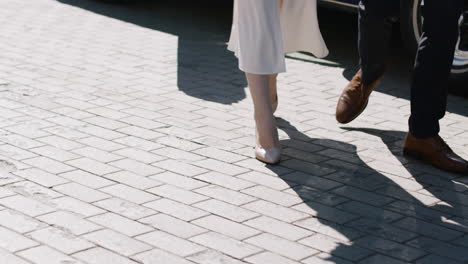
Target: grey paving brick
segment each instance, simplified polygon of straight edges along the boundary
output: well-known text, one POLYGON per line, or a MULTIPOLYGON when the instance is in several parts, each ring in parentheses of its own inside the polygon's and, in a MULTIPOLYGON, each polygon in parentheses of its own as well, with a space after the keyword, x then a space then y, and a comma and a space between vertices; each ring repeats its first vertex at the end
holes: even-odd
MULTIPOLYGON (((348 260, 353 261, 357 261, 374 254, 372 251, 356 245, 350 243, 335 239, 331 237, 321 234, 316 234, 312 236, 299 241, 301 243, 308 246, 324 252, 329 252, 331 255, 341 257, 348 260)), ((334 259, 328 262, 315 258, 312 260, 319 261, 323 261, 323 263, 335 263, 334 259)), ((309 258, 308 262, 312 262, 309 258)))
POLYGON ((351 199, 376 206, 379 206, 387 204, 393 201, 393 199, 392 198, 381 195, 376 194, 368 191, 363 190, 349 186, 345 186, 332 190, 333 193, 350 198, 351 199))
POLYGON ((176 255, 184 257, 190 255, 195 254, 202 251, 206 249, 206 248, 184 239, 175 236, 161 231, 153 231, 153 232, 142 235, 136 237, 136 239, 140 240, 159 248, 172 253, 176 255))
POLYGON ((67 184, 56 186, 53 189, 68 196, 78 199, 82 201, 91 203, 94 202, 111 197, 105 193, 102 192, 76 183, 67 183, 67 184))
POLYGON ((70 257, 58 251, 46 246, 41 246, 33 248, 20 252, 19 255, 35 263, 40 264, 59 264, 63 263, 84 264, 72 257, 70 257))
POLYGON ((153 165, 160 168, 179 174, 192 177, 203 173, 208 172, 205 169, 185 163, 176 161, 174 160, 165 160, 167 161, 163 161, 155 163, 153 165))
POLYGON ((16 264, 29 264, 25 260, 3 249, 0 249, 0 261, 1 263, 16 264))
POLYGON ((412 230, 406 230, 396 227, 391 224, 386 223, 377 219, 365 218, 361 218, 354 221, 346 223, 346 226, 348 226, 365 233, 381 237, 390 240, 401 243, 411 240, 419 235, 412 230))
POLYGON ((135 255, 133 258, 138 261, 145 264, 158 263, 184 264, 192 264, 193 262, 188 261, 181 257, 169 253, 159 249, 152 249, 152 250, 135 255))
POLYGON ((441 263, 448 264, 454 264, 461 263, 448 258, 435 255, 429 255, 420 259, 415 262, 417 264, 437 264, 441 263))
POLYGON ((405 261, 411 262, 417 259, 426 255, 427 253, 417 248, 390 241, 385 239, 372 236, 367 236, 362 238, 355 241, 356 244, 370 249, 374 250, 383 254, 389 255, 394 258, 405 261))
POLYGON ((356 230, 324 220, 319 219, 314 217, 311 217, 306 219, 301 220, 294 223, 296 225, 302 227, 311 231, 335 238, 340 240, 349 242, 363 236, 363 234, 356 230))
POLYGON ((115 184, 115 182, 114 181, 110 181, 104 178, 88 172, 81 170, 75 170, 73 171, 67 172, 60 174, 60 177, 64 177, 63 178, 88 187, 90 188, 97 189, 107 186, 115 184))
POLYGON ((309 202, 302 203, 291 208, 303 212, 316 217, 337 223, 342 224, 358 218, 356 214, 351 213, 325 205, 317 203, 311 201, 307 201, 309 202))
MULTIPOLYGON (((250 182, 254 183, 271 188, 277 190, 284 190, 290 187, 291 186, 282 179, 276 175, 270 175, 262 173, 256 171, 252 171, 252 172, 245 173, 237 176, 236 178, 240 178, 250 182)), ((199 176, 203 178, 203 175, 199 176)))
POLYGON ((105 212, 104 210, 90 204, 71 197, 65 196, 48 201, 54 207, 64 211, 68 211, 74 213, 87 217, 103 213, 105 212))
POLYGON ((91 264, 102 264, 106 263, 121 264, 136 264, 138 263, 108 250, 101 248, 97 247, 85 251, 79 252, 72 256, 91 264))
POLYGON ((242 192, 261 199, 278 204, 284 206, 289 207, 298 204, 302 202, 302 199, 296 195, 293 195, 282 192, 265 187, 261 186, 255 186, 247 189, 243 190, 242 191, 242 192))
POLYGON ((240 259, 252 255, 261 251, 261 249, 251 245, 228 237, 214 232, 210 232, 191 238, 190 240, 205 246, 222 252, 230 256, 240 259))
POLYGON ((124 184, 141 190, 145 190, 154 187, 162 185, 163 183, 153 179, 133 173, 129 171, 119 171, 117 172, 105 175, 104 177, 110 180, 114 183, 116 183, 115 182, 124 184))
POLYGON ((362 217, 375 219, 379 221, 386 222, 390 223, 402 218, 404 217, 397 213, 377 207, 354 201, 351 201, 346 203, 338 205, 336 208, 347 212, 351 212, 358 215, 362 217))
POLYGON ((123 216, 135 220, 152 215, 157 213, 157 212, 146 207, 118 198, 113 197, 108 199, 102 200, 94 203, 95 207, 96 206, 123 216))
POLYGON ((36 168, 38 168, 53 174, 61 173, 73 170, 73 167, 67 165, 54 160, 50 159, 46 157, 38 157, 30 159, 24 160, 23 161, 23 162, 32 166, 36 168))
POLYGON ((203 228, 193 224, 165 214, 160 213, 160 214, 155 215, 143 218, 138 220, 140 222, 147 225, 150 225, 157 229, 176 236, 183 238, 188 238, 207 232, 207 230, 203 228))
POLYGON ((167 199, 163 198, 149 203, 144 204, 145 206, 185 221, 189 221, 208 215, 209 213, 203 210, 181 203, 167 199))
POLYGON ((53 227, 49 227, 44 229, 38 230, 28 234, 32 238, 37 241, 41 242, 62 252, 68 255, 80 251, 90 248, 94 247, 95 245, 85 240, 75 236, 65 231, 53 227))
POLYGON ((250 263, 257 264, 265 263, 278 264, 289 264, 298 263, 296 262, 281 256, 270 252, 262 252, 262 253, 246 258, 245 260, 250 263))
POLYGON ((209 197, 200 194, 192 191, 187 190, 174 186, 166 184, 147 190, 147 191, 155 194, 161 197, 168 198, 186 204, 192 204, 209 199, 209 197))
POLYGON ((382 255, 378 254, 365 259, 359 262, 361 264, 372 264, 376 263, 387 264, 407 264, 411 262, 405 262, 392 258, 382 255))
POLYGON ((33 218, 20 213, 16 211, 7 209, 0 211, 0 225, 15 231, 19 233, 26 233, 38 229, 42 228, 46 226, 45 224, 38 221, 33 218))
POLYGON ((39 245, 39 243, 30 239, 23 235, 17 233, 6 228, 0 226, 0 248, 5 249, 8 251, 13 252, 19 251, 39 245))
POLYGON ((83 234, 101 229, 101 227, 87 220, 80 216, 69 212, 60 211, 52 213, 43 215, 36 218, 48 224, 64 230, 78 236, 83 234))
POLYGON ((97 231, 85 235, 82 237, 101 246, 123 255, 128 256, 136 254, 145 251, 152 249, 150 246, 146 244, 114 231, 106 229, 97 231))
POLYGON ((215 199, 229 203, 235 205, 240 205, 248 203, 257 200, 255 197, 245 194, 238 192, 219 186, 213 185, 209 185, 195 190, 196 192, 215 199))
POLYGON ((430 223, 412 218, 405 218, 392 224, 403 229, 417 233, 425 236, 444 241, 452 241, 456 239, 462 237, 463 233, 430 223))
POLYGON ((218 251, 213 250, 209 249, 196 254, 190 255, 187 259, 199 264, 216 264, 220 263, 227 264, 240 264, 245 262, 233 258, 226 255, 218 251))
POLYGON ((464 247, 456 246, 446 242, 425 237, 420 237, 406 243, 411 246, 427 252, 430 252, 434 254, 452 259, 458 261, 466 261, 466 248, 464 247))
POLYGON ((302 219, 307 218, 309 215, 296 210, 284 207, 265 201, 259 200, 242 206, 242 207, 266 216, 268 216, 289 223, 302 219))
POLYGON ((244 241, 264 249, 270 251, 297 261, 316 254, 318 251, 298 243, 293 242, 270 234, 261 234, 244 241))
POLYGON ((28 169, 14 172, 14 174, 19 176, 30 181, 36 182, 37 183, 46 187, 52 187, 56 185, 64 184, 64 183, 68 182, 68 180, 50 173, 46 172, 45 171, 33 168, 28 169))
POLYGON ((113 213, 107 213, 95 216, 86 219, 88 220, 105 227, 121 233, 131 237, 152 231, 153 231, 153 228, 147 226, 131 220, 129 219, 113 213))
POLYGON ((15 195, 0 199, 0 205, 13 209, 17 211, 33 217, 47 213, 55 211, 55 209, 48 205, 31 198, 27 198, 23 196, 19 195, 15 195))
POLYGON ((253 218, 259 215, 259 214, 249 210, 239 207, 220 201, 213 199, 201 202, 193 205, 194 206, 216 215, 238 222, 242 222, 253 218))
POLYGON ((292 172, 294 173, 287 174, 283 176, 282 177, 283 180, 291 181, 296 183, 299 184, 309 186, 318 189, 327 191, 328 190, 336 188, 342 185, 341 183, 329 180, 328 179, 300 172, 292 172))
POLYGON ((148 192, 142 191, 138 189, 126 185, 120 184, 116 184, 111 186, 100 189, 100 191, 125 200, 138 204, 140 204, 156 200, 160 198, 160 197, 155 195, 148 192))
POLYGON ((193 221, 191 223, 195 224, 209 230, 231 237, 238 240, 243 240, 249 237, 251 237, 260 233, 261 232, 252 228, 218 216, 210 215, 193 221))
POLYGON ((214 172, 209 172, 204 174, 196 176, 195 178, 208 183, 217 185, 233 190, 237 191, 240 190, 245 189, 254 185, 256 185, 254 183, 244 180, 243 180, 238 177, 233 177, 222 173, 214 172))
POLYGON ((103 175, 114 172, 118 171, 119 169, 115 167, 87 158, 81 158, 76 160, 68 161, 67 164, 88 172, 98 175, 103 175))
POLYGON ((202 186, 206 186, 208 183, 189 177, 181 175, 166 171, 155 175, 149 176, 149 178, 157 180, 157 181, 169 184, 188 190, 190 190, 202 187, 202 186))

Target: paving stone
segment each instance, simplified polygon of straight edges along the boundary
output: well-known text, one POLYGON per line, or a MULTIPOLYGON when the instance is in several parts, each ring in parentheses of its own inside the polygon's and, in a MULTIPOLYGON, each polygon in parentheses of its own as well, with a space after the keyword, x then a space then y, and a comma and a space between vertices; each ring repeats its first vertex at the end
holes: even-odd
POLYGON ((135 237, 137 239, 143 241, 156 247, 160 248, 164 250, 183 257, 190 255, 195 254, 206 249, 201 246, 184 239, 177 237, 161 231, 154 231, 143 235, 135 237))
POLYGON ((0 249, 0 261, 1 263, 16 264, 27 264, 29 263, 19 257, 3 249, 0 249))
POLYGON ((218 200, 211 199, 211 200, 201 202, 193 205, 194 206, 201 209, 216 215, 238 222, 242 222, 253 218, 259 215, 252 211, 247 210, 218 200))
POLYGON ((36 218, 48 224, 64 230, 78 236, 87 233, 97 230, 103 228, 86 220, 82 217, 73 213, 61 211, 52 213, 46 214, 36 218))
POLYGON ((90 188, 97 189, 107 186, 115 184, 115 182, 114 181, 110 181, 104 178, 88 172, 81 170, 75 170, 73 171, 72 171, 60 174, 60 176, 64 178, 79 184, 86 186, 90 188))
POLYGON ((146 207, 121 199, 113 197, 113 198, 102 200, 94 203, 95 206, 99 207, 122 216, 135 220, 152 215, 156 214, 157 212, 146 207))
POLYGON ((38 157, 30 159, 24 160, 23 161, 23 162, 30 165, 48 172, 54 174, 62 173, 65 172, 73 170, 73 167, 67 165, 54 160, 50 159, 46 157, 38 157))
POLYGON ((149 250, 152 248, 148 245, 140 242, 127 236, 111 230, 105 229, 84 235, 83 238, 93 242, 101 246, 123 255, 128 256, 136 254, 145 251, 149 250))
POLYGON ((218 186, 214 185, 209 185, 195 190, 196 192, 218 200, 226 202, 235 205, 240 205, 248 203, 257 200, 257 198, 238 192, 218 186))
POLYGON ((64 184, 64 183, 68 182, 68 180, 50 173, 46 172, 45 171, 33 168, 28 169, 14 172, 14 174, 19 176, 30 181, 37 183, 46 187, 52 187, 56 185, 64 184))
POLYGON ((228 256, 218 251, 212 250, 206 250, 199 253, 189 256, 187 259, 199 264, 216 264, 220 263, 227 264, 238 264, 245 263, 241 261, 228 256))
POLYGON ((51 248, 46 246, 40 246, 20 252, 19 255, 35 263, 40 264, 59 264, 63 263, 78 264, 82 264, 84 263, 77 260, 51 248))
POLYGON ((416 248, 394 242, 373 236, 367 236, 362 238, 355 241, 356 244, 376 251, 385 254, 389 255, 394 258, 405 261, 411 262, 427 254, 423 251, 416 248))
POLYGON ((150 225, 157 229, 176 236, 183 238, 189 238, 203 233, 207 231, 207 230, 191 223, 186 222, 177 218, 164 214, 158 214, 151 216, 147 217, 137 220, 140 222, 147 225, 150 225))
POLYGON ((13 209, 17 211, 33 217, 55 211, 55 209, 48 205, 31 198, 27 198, 19 195, 11 196, 1 199, 0 200, 0 205, 13 209))
POLYGON ((192 262, 188 261, 181 257, 169 253, 159 249, 153 249, 150 251, 145 252, 134 256, 133 258, 138 261, 144 264, 161 263, 182 264, 192 264, 192 262))
POLYGON ((445 257, 458 261, 466 261, 466 248, 458 246, 453 245, 449 243, 425 237, 414 238, 412 241, 406 243, 411 246, 427 252, 432 252, 432 253, 440 256, 445 257))
POLYGON ((195 192, 176 187, 171 185, 166 184, 147 190, 147 191, 155 194, 161 197, 168 198, 186 204, 192 204, 209 199, 209 197, 195 193, 195 192))
POLYGON ((50 227, 27 234, 32 238, 37 241, 41 242, 62 252, 69 255, 79 251, 94 247, 94 244, 73 235, 69 233, 53 227, 50 227))
POLYGON ((205 246, 222 252, 230 256, 240 259, 251 255, 257 253, 261 251, 261 249, 251 245, 228 237, 214 232, 210 232, 191 238, 190 240, 205 246))
POLYGON ((157 196, 147 192, 142 191, 138 189, 121 184, 116 184, 111 186, 100 189, 101 191, 122 199, 138 204, 140 204, 159 199, 160 197, 157 196))
POLYGON ((117 172, 105 175, 104 177, 110 180, 114 183, 116 183, 115 182, 124 184, 141 190, 145 190, 156 186, 162 185, 162 183, 158 181, 127 171, 121 171, 117 172))
POLYGON ((46 226, 45 224, 38 221, 31 217, 22 214, 16 211, 7 209, 0 211, 0 225, 15 231, 19 233, 25 233, 36 230, 42 228, 46 226))
POLYGON ((163 198, 149 203, 144 204, 145 206, 185 221, 189 221, 208 215, 206 211, 174 201, 167 199, 163 198))
POLYGON ((253 186, 255 184, 251 182, 243 180, 238 177, 233 177, 222 173, 214 172, 210 172, 194 177, 200 180, 208 183, 217 185, 230 189, 237 191, 253 186))
POLYGON ((262 252, 262 253, 246 258, 245 260, 250 263, 257 264, 269 263, 274 264, 289 264, 298 263, 296 262, 291 260, 275 254, 270 252, 262 252))
POLYGON ((165 160, 167 161, 163 161, 155 163, 153 165, 160 168, 179 174, 192 177, 193 176, 207 172, 205 169, 198 167, 185 163, 180 162, 173 160, 165 160))
POLYGON ((54 207, 64 211, 67 211, 87 217, 99 214, 104 213, 105 211, 93 205, 68 196, 64 196, 49 201, 50 204, 54 207))
POLYGON ((0 226, 0 248, 5 249, 8 251, 13 252, 19 251, 39 245, 39 243, 30 239, 25 236, 21 235, 10 230, 0 226))
POLYGON ((88 218, 86 219, 97 224, 121 233, 131 237, 152 231, 153 229, 147 226, 131 220, 129 219, 113 213, 106 213, 88 218))
POLYGON ((242 207, 266 216, 267 216, 290 223, 302 219, 307 218, 309 215, 296 210, 284 207, 268 202, 259 200, 242 206, 242 207))
POLYGON ((324 252, 328 252, 332 255, 344 258, 353 261, 364 259, 366 257, 374 254, 375 253, 365 248, 348 242, 344 242, 322 234, 316 234, 312 236, 299 241, 303 244, 316 249, 324 252))
POLYGON ((121 264, 137 264, 137 262, 130 260, 129 259, 117 254, 105 249, 101 248, 94 248, 74 254, 73 256, 90 264, 102 264, 106 263, 121 264))
POLYGON ((204 182, 190 177, 184 176, 170 172, 163 172, 155 175, 149 176, 149 178, 157 180, 157 181, 173 185, 184 189, 189 190, 195 189, 206 185, 208 184, 204 182))
POLYGON ((68 183, 66 184, 54 187, 54 190, 82 201, 90 203, 105 199, 110 197, 110 196, 100 191, 75 183, 68 183))
POLYGON ((262 248, 266 250, 270 251, 297 261, 318 253, 318 251, 314 249, 276 236, 269 234, 261 234, 259 235, 245 240, 245 242, 249 243, 262 248))

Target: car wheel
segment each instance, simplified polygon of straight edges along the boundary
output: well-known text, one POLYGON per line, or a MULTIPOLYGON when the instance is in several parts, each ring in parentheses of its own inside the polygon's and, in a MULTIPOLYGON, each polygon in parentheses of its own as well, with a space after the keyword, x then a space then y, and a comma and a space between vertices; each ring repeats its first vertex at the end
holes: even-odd
MULTIPOLYGON (((451 71, 450 86, 449 88, 452 93, 468 96, 468 13, 466 12, 460 19, 460 36, 457 45, 453 65, 451 71)), ((404 42, 411 55, 414 57, 416 54, 418 42, 421 36, 421 29, 423 18, 421 10, 423 4, 423 0, 401 0, 401 30, 404 42)))

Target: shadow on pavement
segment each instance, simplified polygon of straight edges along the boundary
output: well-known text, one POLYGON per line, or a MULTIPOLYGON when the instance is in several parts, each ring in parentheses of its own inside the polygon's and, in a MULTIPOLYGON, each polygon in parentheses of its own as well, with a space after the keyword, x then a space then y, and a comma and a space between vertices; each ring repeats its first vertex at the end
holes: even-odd
POLYGON ((285 119, 278 119, 280 129, 287 133, 290 139, 280 142, 284 147, 285 159, 281 165, 293 170, 285 175, 276 166, 267 166, 287 183, 305 203, 300 210, 310 212, 317 217, 298 221, 294 224, 318 233, 302 242, 315 248, 331 252, 332 256, 327 259, 332 263, 353 263, 369 257, 364 263, 394 263, 384 259, 389 256, 405 263, 413 263, 422 258, 430 263, 466 263, 466 235, 468 231, 468 218, 467 195, 463 194, 468 188, 455 180, 456 175, 446 173, 407 159, 401 155, 400 145, 405 133, 397 131, 388 131, 372 129, 349 129, 367 134, 372 138, 385 144, 400 164, 395 164, 407 172, 405 177, 379 172, 368 166, 366 161, 359 156, 354 145, 327 139, 313 139, 300 132, 285 119), (377 251, 381 256, 373 256, 377 251), (409 179, 414 177, 417 182, 409 179))
POLYGON ((223 104, 232 104, 245 98, 244 89, 246 85, 244 74, 238 70, 237 60, 232 53, 226 50, 226 43, 229 37, 232 12, 232 1, 218 1, 212 0, 203 2, 182 0, 175 1, 163 0, 145 0, 127 1, 121 4, 109 4, 113 1, 85 0, 58 0, 59 2, 81 8, 92 12, 147 28, 171 34, 178 37, 177 57, 177 85, 180 90, 190 96, 223 104))

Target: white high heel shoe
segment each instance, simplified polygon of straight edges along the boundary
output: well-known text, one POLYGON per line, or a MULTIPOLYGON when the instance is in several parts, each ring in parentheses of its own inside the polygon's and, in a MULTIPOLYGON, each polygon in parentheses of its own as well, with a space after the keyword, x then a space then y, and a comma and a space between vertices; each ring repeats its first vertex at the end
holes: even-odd
POLYGON ((256 159, 257 159, 265 163, 273 165, 279 163, 281 159, 281 150, 279 147, 269 148, 266 149, 262 147, 257 145, 255 149, 255 153, 256 159))

